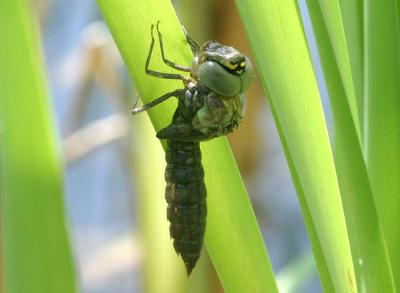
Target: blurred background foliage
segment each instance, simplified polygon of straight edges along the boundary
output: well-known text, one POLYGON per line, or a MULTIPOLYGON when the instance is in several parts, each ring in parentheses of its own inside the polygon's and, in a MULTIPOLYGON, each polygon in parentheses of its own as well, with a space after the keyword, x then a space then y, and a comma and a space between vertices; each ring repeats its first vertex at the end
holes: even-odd
MULTIPOLYGON (((205 250, 196 270, 190 279, 186 278, 183 265, 174 252, 169 236, 165 211, 163 170, 165 166, 162 149, 146 114, 133 117, 129 114, 136 95, 135 85, 131 84, 122 60, 94 1, 35 0, 30 2, 29 11, 38 22, 42 42, 49 93, 61 139, 65 168, 64 183, 67 227, 76 270, 77 285, 80 292, 224 292, 205 250)), ((248 108, 246 118, 239 129, 228 137, 244 180, 282 292, 322 292, 304 223, 285 157, 269 106, 264 103, 265 99, 259 77, 248 92, 248 108)), ((200 43, 212 39, 231 45, 253 58, 240 19, 233 1, 214 0, 194 1, 174 0, 173 4, 180 20, 192 37, 200 43)), ((314 67, 319 84, 328 130, 332 128, 332 115, 320 63, 314 60, 314 67)), ((318 53, 304 1, 298 1, 304 21, 304 28, 310 42, 309 49, 314 58, 318 53)), ((377 184, 374 188, 383 193, 386 186, 377 184)), ((372 156, 370 163, 378 166, 381 162, 372 156)), ((372 147, 376 147, 372 139, 364 141, 372 147)), ((5 277, 0 273, 0 285, 5 277)), ((0 164, 4 164, 4 158, 0 156, 0 164)), ((359 96, 362 88, 357 88, 359 96)), ((4 257, 0 254, 1 264, 4 257)), ((374 134, 379 137, 377 129, 374 134)))

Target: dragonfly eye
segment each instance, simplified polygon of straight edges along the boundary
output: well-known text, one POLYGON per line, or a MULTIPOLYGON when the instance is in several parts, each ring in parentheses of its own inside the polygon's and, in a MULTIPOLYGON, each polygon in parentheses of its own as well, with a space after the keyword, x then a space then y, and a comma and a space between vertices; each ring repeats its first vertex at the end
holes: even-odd
POLYGON ((242 72, 240 75, 241 83, 241 92, 243 92, 247 90, 251 84, 252 81, 254 77, 254 73, 252 65, 248 58, 246 56, 246 61, 245 61, 240 64, 242 72))
POLYGON ((219 94, 223 96, 235 96, 241 92, 241 81, 238 75, 232 74, 226 70, 226 67, 219 63, 212 61, 206 61, 199 66, 197 74, 200 80, 205 86, 219 94))
POLYGON ((223 96, 235 96, 247 90, 251 83, 254 75, 251 63, 246 56, 232 63, 227 60, 217 61, 210 60, 204 62, 199 66, 197 75, 203 84, 217 93, 223 96))
POLYGON ((253 78, 253 70, 249 59, 234 48, 228 46, 224 46, 214 41, 209 41, 200 48, 200 53, 194 67, 195 69, 194 75, 198 77, 202 84, 222 96, 231 97, 243 93, 250 85, 253 78))

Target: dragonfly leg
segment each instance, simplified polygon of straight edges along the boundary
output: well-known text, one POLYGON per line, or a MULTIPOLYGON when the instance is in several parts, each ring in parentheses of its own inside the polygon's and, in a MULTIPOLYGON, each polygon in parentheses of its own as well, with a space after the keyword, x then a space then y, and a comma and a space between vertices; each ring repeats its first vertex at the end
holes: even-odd
POLYGON ((186 39, 190 46, 193 54, 196 56, 197 56, 200 49, 200 46, 188 35, 186 30, 184 26, 182 24, 182 28, 185 35, 186 39))
POLYGON ((159 25, 160 21, 158 21, 156 27, 158 34, 160 46, 161 55, 163 60, 165 64, 177 70, 183 71, 185 72, 189 72, 192 70, 188 67, 182 66, 175 63, 169 60, 165 57, 162 34, 159 29, 159 25))
POLYGON ((142 112, 147 110, 157 105, 174 96, 179 98, 180 97, 184 96, 185 89, 177 89, 177 90, 167 93, 149 103, 144 105, 140 107, 136 107, 139 97, 137 97, 135 104, 131 112, 132 112, 133 115, 135 115, 142 112))
POLYGON ((184 76, 180 74, 166 73, 159 72, 149 69, 149 67, 150 61, 154 46, 155 41, 153 32, 154 30, 154 23, 151 27, 151 42, 149 52, 146 61, 145 70, 146 74, 160 78, 169 79, 179 79, 185 82, 189 82, 190 80, 189 78, 184 76))

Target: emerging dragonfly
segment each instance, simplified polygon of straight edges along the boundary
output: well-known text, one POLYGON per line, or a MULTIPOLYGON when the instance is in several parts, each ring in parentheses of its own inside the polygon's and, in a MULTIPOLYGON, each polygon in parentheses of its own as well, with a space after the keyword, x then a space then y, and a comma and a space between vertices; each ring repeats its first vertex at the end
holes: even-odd
POLYGON ((243 94, 249 86, 253 78, 253 70, 249 59, 234 48, 222 45, 215 41, 209 41, 200 46, 184 32, 195 57, 190 68, 176 64, 165 57, 162 36, 160 32, 158 22, 156 26, 160 45, 161 56, 165 64, 177 70, 190 73, 190 78, 179 74, 163 73, 148 69, 155 42, 154 33, 155 24, 151 26, 151 43, 145 66, 145 73, 160 78, 182 80, 184 87, 168 93, 141 107, 134 107, 132 113, 137 114, 150 108, 172 97, 177 97, 179 101, 178 106, 173 117, 171 124, 157 133, 158 139, 167 139, 166 161, 167 165, 165 173, 166 185, 165 196, 168 204, 167 217, 170 222, 170 232, 176 252, 181 255, 189 276, 199 258, 205 232, 207 208, 206 203, 206 188, 204 182, 204 173, 201 161, 201 153, 199 143, 232 132, 239 124, 244 116, 246 100, 243 94))

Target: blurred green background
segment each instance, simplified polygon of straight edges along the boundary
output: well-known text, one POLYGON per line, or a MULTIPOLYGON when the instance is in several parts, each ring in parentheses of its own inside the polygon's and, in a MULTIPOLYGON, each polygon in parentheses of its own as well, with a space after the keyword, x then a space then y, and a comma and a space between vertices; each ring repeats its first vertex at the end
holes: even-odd
MULTIPOLYGON (((0 255, 0 292, 41 292, 223 292, 223 286, 232 275, 222 266, 219 278, 206 250, 191 277, 187 279, 181 259, 175 254, 168 232, 164 194, 164 152, 146 113, 132 117, 130 110, 138 94, 96 2, 51 0, 15 1, 0 0, 0 94, 1 236, 0 248, 7 253, 0 255), (29 274, 30 280, 19 280, 29 274)), ((398 202, 399 156, 395 149, 399 144, 399 103, 391 100, 398 92, 399 55, 394 50, 381 57, 372 40, 393 40, 391 48, 399 48, 399 8, 394 16, 395 21, 383 29, 381 25, 390 4, 379 7, 369 0, 361 10, 361 1, 343 2, 338 15, 334 5, 319 5, 312 1, 300 0, 296 5, 303 22, 302 27, 308 43, 308 49, 314 70, 331 143, 334 147, 335 171, 328 151, 327 170, 331 190, 313 183, 325 175, 308 173, 314 166, 312 160, 303 162, 303 142, 290 141, 290 133, 314 146, 312 139, 324 150, 325 137, 302 137, 295 122, 299 116, 280 113, 279 93, 297 94, 303 81, 286 91, 284 79, 281 86, 259 74, 247 94, 248 102, 245 120, 228 138, 247 190, 281 292, 323 292, 339 292, 342 284, 337 285, 336 263, 346 268, 348 259, 334 259, 347 253, 347 238, 343 242, 343 250, 331 243, 336 235, 317 220, 334 213, 342 203, 335 195, 341 195, 359 292, 368 292, 368 288, 394 288, 391 273, 398 279, 398 252, 395 248, 397 234, 393 232, 398 218, 392 213, 398 202), (364 11, 377 11, 363 27, 370 38, 362 39, 358 30, 364 11), (321 276, 317 272, 302 214, 313 224, 308 227, 321 276), (374 72, 386 74, 387 87, 383 91, 374 72), (317 199, 320 186, 322 195, 331 196, 336 206, 324 206, 331 198, 317 199), (389 243, 388 252, 377 218, 376 208, 389 243), (376 207, 371 195, 393 198, 393 202, 378 201, 376 207), (272 111, 261 86, 262 81, 274 105, 272 111), (332 17, 343 16, 343 30, 332 17), (370 275, 371 265, 384 276, 370 275), (398 65, 392 72, 387 70, 391 65, 388 58, 398 65), (373 99, 386 90, 386 100, 373 99), (288 164, 300 198, 301 210, 288 164), (284 142, 282 147, 275 120, 284 142), (389 250, 392 267, 386 262, 389 250), (302 173, 297 166, 306 166, 302 173), (310 194, 317 195, 316 202, 310 194)), ((213 39, 238 49, 256 63, 234 1, 213 0, 197 1, 174 0, 173 5, 180 21, 193 39, 200 43, 213 39)), ((276 65, 268 74, 279 76, 280 65, 292 62, 289 54, 285 60, 271 61, 271 54, 290 48, 290 43, 276 45, 266 54, 266 64, 276 65)), ((275 36, 271 27, 264 36, 255 30, 252 41, 254 51, 266 36, 275 36)), ((318 88, 310 86, 311 90, 299 93, 299 102, 305 95, 315 96, 318 88)), ((132 39, 132 43, 150 44, 150 26, 145 39, 132 39)), ((251 15, 244 1, 236 1, 243 15, 251 15)), ((305 121, 310 113, 322 120, 310 101, 310 112, 303 113, 305 121)), ((247 33, 251 28, 258 20, 247 17, 247 33)), ((283 10, 291 5, 270 0, 283 10)), ((277 24, 276 34, 284 37, 285 31, 277 24)), ((106 9, 107 1, 98 0, 101 9, 106 9)), ((132 22, 142 26, 142 20, 134 16, 132 22)), ((309 67, 304 68, 305 81, 309 75, 309 67)), ((347 275, 350 283, 354 282, 350 270, 347 275)), ((262 56, 257 56, 257 65, 262 64, 262 56)), ((330 223, 326 220, 334 231, 337 223, 330 223)), ((167 34, 163 41, 172 43, 167 34)), ((300 66, 294 58, 293 68, 300 66)), ((246 247, 251 251, 253 242, 246 247)))

